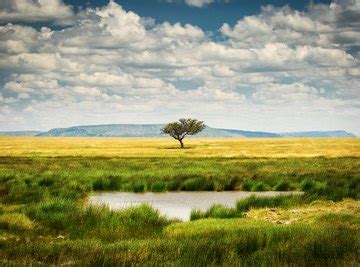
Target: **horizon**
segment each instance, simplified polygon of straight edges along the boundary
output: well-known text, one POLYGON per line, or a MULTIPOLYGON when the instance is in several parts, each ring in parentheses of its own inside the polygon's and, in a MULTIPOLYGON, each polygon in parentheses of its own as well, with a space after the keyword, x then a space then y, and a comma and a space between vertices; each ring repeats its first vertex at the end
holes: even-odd
MULTIPOLYGON (((67 127, 56 127, 43 130, 29 129, 11 131, 13 130, 5 131, 0 131, 0 133, 7 132, 43 132, 41 133, 47 132, 54 129, 64 129, 78 127, 83 127, 100 126, 104 126, 125 125, 164 125, 167 123, 115 123, 111 123, 109 124, 100 124, 78 125, 74 125, 67 127)), ((276 132, 278 131, 271 132, 256 130, 235 128, 231 128, 215 127, 205 124, 206 126, 207 127, 215 129, 224 130, 251 132, 276 133, 275 134, 296 133, 300 133, 321 132, 345 132, 349 134, 354 134, 356 138, 357 137, 359 136, 355 134, 355 133, 341 129, 333 130, 320 130, 302 131, 302 130, 294 132, 276 132)))
POLYGON ((91 125, 122 124, 164 124, 182 117, 192 117, 202 120, 214 128, 281 133, 319 131, 345 131, 360 136, 360 1, 344 0, 295 1, 289 0, 264 0, 250 2, 239 0, 121 0, 117 1, 69 0, 47 1, 43 3, 33 0, 25 2, 16 0, 0 3, 0 131, 28 131, 33 128, 37 131, 91 125))

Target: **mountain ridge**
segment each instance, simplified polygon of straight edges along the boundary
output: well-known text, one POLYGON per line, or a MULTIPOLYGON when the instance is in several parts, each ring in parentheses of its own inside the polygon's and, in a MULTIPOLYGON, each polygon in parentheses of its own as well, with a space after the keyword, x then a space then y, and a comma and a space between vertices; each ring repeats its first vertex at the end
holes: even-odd
MULTIPOLYGON (((166 124, 102 124, 100 125, 85 125, 60 128, 54 128, 44 132, 38 131, 14 131, 0 132, 0 135, 23 136, 50 136, 57 137, 55 136, 92 137, 161 137, 166 135, 161 134, 161 128, 166 124)), ((356 137, 356 135, 342 130, 332 131, 315 131, 293 132, 277 133, 257 131, 250 131, 234 129, 217 128, 209 127, 207 126, 204 131, 195 136, 204 137, 236 137, 259 138, 282 138, 286 137, 290 138, 295 137, 356 137)))

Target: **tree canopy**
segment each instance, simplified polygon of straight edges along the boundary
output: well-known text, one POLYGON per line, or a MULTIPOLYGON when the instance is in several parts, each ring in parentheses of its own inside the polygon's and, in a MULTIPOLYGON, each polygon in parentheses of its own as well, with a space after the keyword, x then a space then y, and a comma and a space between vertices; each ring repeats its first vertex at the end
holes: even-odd
POLYGON ((163 134, 168 134, 172 137, 180 142, 180 147, 183 149, 184 145, 182 140, 188 135, 193 135, 198 133, 205 129, 206 126, 204 125, 203 121, 200 121, 196 119, 187 118, 187 119, 183 118, 176 122, 169 123, 161 130, 163 134))

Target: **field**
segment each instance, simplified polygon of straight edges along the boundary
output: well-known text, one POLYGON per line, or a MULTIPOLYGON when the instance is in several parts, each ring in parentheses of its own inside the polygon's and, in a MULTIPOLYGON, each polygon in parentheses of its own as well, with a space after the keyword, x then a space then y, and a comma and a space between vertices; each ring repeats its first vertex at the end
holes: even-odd
POLYGON ((21 156, 32 157, 56 157, 60 156, 65 157, 133 157, 137 158, 152 157, 187 157, 185 158, 194 157, 200 158, 207 157, 225 157, 260 158, 264 157, 269 158, 306 157, 360 157, 360 139, 356 138, 341 138, 293 139, 263 138, 259 139, 219 138, 191 138, 185 139, 185 149, 177 149, 179 145, 176 140, 168 138, 80 138, 43 137, 41 138, 27 137, 0 137, 0 142, 1 156, 6 156, 17 157, 21 156))
POLYGON ((176 141, 170 139, 76 138, 0 137, 0 263, 51 264, 149 264, 202 265, 206 264, 227 265, 310 265, 355 265, 359 264, 360 235, 360 139, 207 139, 189 138, 185 142, 186 149, 179 149, 176 141), (175 222, 162 217, 157 211, 146 205, 121 211, 111 211, 106 207, 91 207, 86 204, 86 198, 91 191, 114 190, 141 192, 148 191, 168 191, 235 190, 258 191, 274 190, 281 191, 296 190, 306 192, 302 197, 253 198, 239 201, 236 208, 214 207, 206 212, 193 212, 191 222, 175 222))

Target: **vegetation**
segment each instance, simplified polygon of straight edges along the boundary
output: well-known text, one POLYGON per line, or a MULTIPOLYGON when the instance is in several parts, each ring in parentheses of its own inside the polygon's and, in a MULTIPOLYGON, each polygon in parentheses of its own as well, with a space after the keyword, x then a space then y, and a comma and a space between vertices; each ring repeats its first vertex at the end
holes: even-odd
POLYGON ((180 147, 184 149, 183 139, 188 135, 194 135, 200 132, 206 128, 204 127, 206 127, 202 121, 199 121, 195 119, 191 119, 190 118, 186 119, 179 119, 179 122, 176 122, 170 123, 166 125, 161 129, 162 133, 170 135, 172 137, 180 142, 180 147))
POLYGON ((303 191, 321 198, 340 200, 345 197, 359 198, 360 186, 360 159, 351 157, 337 158, 289 158, 279 159, 265 158, 261 159, 245 158, 112 158, 86 157, 50 157, 0 157, 0 198, 6 203, 25 203, 51 197, 65 197, 75 199, 83 197, 90 191, 115 190, 139 192, 150 191, 154 192, 183 190, 188 191, 217 191, 241 189, 248 191, 278 190, 282 191, 293 190, 303 191))
POLYGON ((220 205, 213 205, 211 208, 204 212, 205 211, 198 210, 194 210, 192 211, 190 216, 190 220, 196 220, 206 218, 221 218, 225 219, 228 218, 232 218, 243 217, 243 214, 240 212, 235 208, 231 208, 220 205))
POLYGON ((252 209, 263 208, 288 208, 311 202, 311 198, 307 196, 299 195, 288 195, 270 196, 272 197, 250 195, 250 196, 242 200, 238 200, 236 204, 236 208, 226 207, 219 205, 215 205, 206 211, 193 210, 190 217, 190 220, 196 220, 206 218, 229 218, 244 217, 246 212, 252 209))
POLYGON ((144 144, 144 140, 102 139, 78 139, 0 138, 0 264, 49 264, 128 265, 133 264, 162 265, 331 265, 354 266, 359 264, 360 238, 360 217, 359 213, 360 177, 359 139, 339 139, 335 142, 325 139, 297 140, 242 140, 190 139, 186 156, 182 156, 183 150, 171 150, 172 146, 165 140, 150 140, 144 144), (163 217, 154 209, 145 205, 119 211, 110 210, 104 206, 89 206, 85 199, 91 191, 118 190, 139 192, 150 191, 154 192, 180 190, 238 190, 294 190, 305 191, 304 196, 252 197, 240 201, 232 208, 215 205, 207 211, 193 211, 190 222, 175 222, 163 217), (262 157, 254 157, 256 149, 262 157), (311 142, 314 147, 313 151, 308 147, 311 142), (297 145, 302 150, 295 153, 297 145), (280 157, 281 153, 288 156, 280 157))
POLYGON ((332 158, 353 157, 360 158, 360 138, 253 138, 202 138, 192 137, 187 139, 187 149, 178 149, 169 138, 112 138, 56 137, 0 137, 0 156, 37 158, 40 157, 69 157, 80 158, 84 157, 101 158, 122 158, 126 157, 141 158, 147 157, 168 158, 178 157, 185 158, 207 158, 211 157, 232 158, 269 158, 273 159, 282 158, 308 158, 321 157, 332 158))
POLYGON ((268 208, 273 208, 278 207, 287 208, 298 205, 302 203, 307 202, 305 197, 298 195, 283 195, 272 197, 258 197, 253 195, 237 202, 236 209, 240 212, 249 211, 250 209, 267 207, 268 208))

